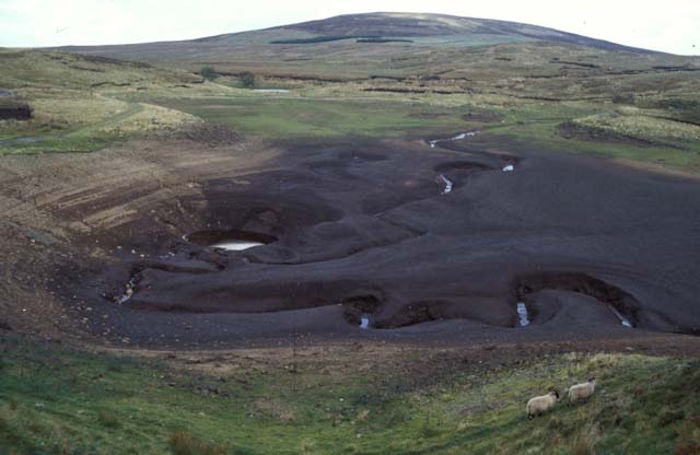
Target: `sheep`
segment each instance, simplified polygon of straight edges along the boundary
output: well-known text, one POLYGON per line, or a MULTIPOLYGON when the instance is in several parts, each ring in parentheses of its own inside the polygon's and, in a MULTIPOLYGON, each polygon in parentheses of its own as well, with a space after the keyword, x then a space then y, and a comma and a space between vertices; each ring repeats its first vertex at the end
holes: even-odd
POLYGON ((593 395, 595 388, 595 383, 596 381, 594 377, 590 377, 586 382, 578 384, 572 386, 568 389, 568 393, 569 399, 571 403, 575 403, 579 401, 585 400, 589 398, 593 395))
POLYGON ((557 390, 554 390, 543 396, 532 397, 527 403, 526 408, 528 419, 531 419, 537 415, 544 413, 547 410, 555 405, 558 400, 559 402, 560 396, 557 390))

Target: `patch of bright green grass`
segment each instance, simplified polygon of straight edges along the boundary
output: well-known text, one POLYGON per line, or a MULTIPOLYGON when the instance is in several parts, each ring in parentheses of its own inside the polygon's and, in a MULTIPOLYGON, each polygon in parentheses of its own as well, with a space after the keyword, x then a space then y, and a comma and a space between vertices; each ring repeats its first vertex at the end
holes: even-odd
POLYGON ((602 140, 598 141, 580 139, 576 138, 567 139, 557 134, 557 127, 560 122, 556 120, 547 120, 547 121, 509 125, 489 130, 491 134, 504 134, 525 142, 532 146, 542 147, 543 149, 558 152, 588 154, 620 159, 626 159, 663 165, 673 169, 696 174, 700 173, 700 145, 696 144, 683 143, 678 147, 671 147, 660 145, 649 145, 602 140))
POLYGON ((55 345, 5 337, 0 342, 0 452, 13 450, 23 453, 320 453, 413 454, 434 453, 672 453, 675 447, 700 447, 700 365, 697 361, 626 354, 568 354, 531 360, 525 365, 474 368, 460 362, 429 363, 419 370, 404 368, 421 361, 405 353, 393 367, 344 370, 341 375, 331 370, 354 360, 331 354, 324 360, 325 368, 300 359, 295 370, 272 364, 265 368, 253 361, 234 372, 215 376, 156 361, 72 350, 55 345), (549 387, 566 387, 593 374, 598 380, 597 392, 589 402, 576 406, 561 403, 550 413, 528 422, 523 406, 529 397, 546 393, 549 387))
POLYGON ((502 124, 490 126, 484 134, 495 134, 508 136, 532 146, 559 153, 573 153, 588 154, 620 159, 625 159, 664 165, 672 169, 693 173, 700 173, 700 143, 696 142, 671 138, 667 135, 654 134, 655 129, 649 128, 635 135, 626 130, 609 129, 612 134, 609 139, 590 140, 577 137, 565 138, 558 131, 558 125, 579 118, 583 118, 607 111, 610 106, 583 102, 571 103, 532 103, 520 105, 516 108, 501 110, 506 115, 502 124))
POLYGON ((187 112, 207 120, 228 125, 235 131, 275 139, 333 137, 348 135, 374 137, 398 137, 403 136, 416 137, 433 132, 464 128, 465 122, 460 117, 464 110, 447 110, 424 104, 392 103, 377 101, 318 100, 287 98, 239 97, 235 98, 210 98, 168 99, 160 102, 164 105, 187 112))

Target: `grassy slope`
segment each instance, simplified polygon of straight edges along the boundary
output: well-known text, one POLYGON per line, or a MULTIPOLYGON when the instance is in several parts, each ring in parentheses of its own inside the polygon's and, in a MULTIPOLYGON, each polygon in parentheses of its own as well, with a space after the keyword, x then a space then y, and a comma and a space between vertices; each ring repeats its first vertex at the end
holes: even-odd
POLYGON ((168 362, 93 354, 12 338, 3 338, 0 389, 0 451, 71 453, 168 453, 170 440, 175 436, 181 448, 204 447, 210 449, 184 453, 592 453, 669 453, 682 446, 700 448, 700 364, 696 361, 628 354, 569 354, 532 359, 518 365, 488 367, 408 353, 392 356, 390 361, 353 365, 351 354, 327 355, 321 360, 300 356, 293 374, 284 361, 265 363, 242 355, 231 372, 214 374, 195 371, 168 362), (561 403, 550 414, 528 422, 523 407, 528 398, 553 386, 561 388, 594 374, 600 382, 595 397, 579 407, 561 403))
MULTIPOLYGON (((226 74, 216 82, 235 86, 235 72, 255 71, 260 86, 295 88, 292 94, 267 96, 240 91, 227 94, 226 98, 172 97, 154 102, 227 124, 246 134, 277 138, 311 138, 343 135, 388 136, 411 136, 448 134, 483 125, 463 122, 461 116, 475 107, 505 113, 504 123, 496 132, 532 142, 545 149, 576 152, 648 161, 695 173, 700 172, 700 128, 697 116, 700 90, 700 58, 637 53, 526 39, 522 36, 502 35, 509 42, 488 41, 494 36, 468 27, 460 33, 410 37, 415 42, 362 45, 349 40, 293 45, 269 44, 275 39, 306 39, 318 36, 327 24, 286 27, 184 42, 79 49, 84 52, 141 59, 175 67, 198 69, 206 63, 226 74), (556 127, 563 122, 575 122, 584 133, 564 140, 556 127)), ((345 23, 348 33, 363 33, 362 23, 345 23)), ((455 18, 442 18, 434 27, 441 28, 455 18)), ((428 16, 417 19, 431 21, 428 16)))
MULTIPOLYGON (((514 98, 506 94, 439 94, 432 91, 413 93, 367 92, 373 83, 317 84, 287 84, 271 79, 261 79, 262 86, 291 88, 289 93, 276 94, 258 93, 250 90, 232 89, 224 96, 183 96, 135 94, 122 98, 129 101, 140 100, 183 111, 210 121, 225 124, 242 133, 269 139, 309 139, 347 135, 375 137, 431 137, 478 129, 491 134, 505 135, 556 152, 585 153, 650 162, 694 173, 700 173, 700 126, 682 122, 692 121, 694 95, 676 92, 633 99, 627 104, 613 103, 611 99, 546 101, 514 98), (599 131, 595 139, 583 136, 563 137, 559 131, 559 124, 575 121, 584 130, 599 131), (690 102, 691 108, 658 108, 676 98, 690 102), (482 121, 478 118, 470 119, 471 112, 490 112, 499 120, 482 121)), ((221 83, 234 83, 222 78, 221 83)))
POLYGON ((0 121, 0 154, 57 151, 95 151, 112 142, 166 128, 173 129, 185 123, 197 121, 193 117, 184 113, 145 103, 118 101, 113 94, 134 91, 149 92, 163 90, 188 93, 206 91, 206 87, 192 86, 199 79, 191 74, 153 68, 145 65, 53 52, 0 50, 0 87, 10 90, 33 108, 33 119, 26 121, 8 120, 0 121))
POLYGON ((30 122, 0 122, 0 140, 41 135, 42 143, 5 143, 2 153, 98 149, 111 141, 194 120, 192 115, 228 125, 242 133, 268 138, 310 138, 346 135, 382 137, 440 135, 487 125, 463 121, 461 116, 475 108, 492 110, 504 116, 504 121, 495 132, 526 140, 555 151, 571 151, 651 161, 696 173, 700 168, 698 112, 700 82, 695 71, 665 71, 658 67, 700 68, 697 58, 639 54, 541 42, 514 42, 484 47, 481 34, 414 37, 417 43, 391 43, 367 47, 347 40, 309 45, 270 45, 271 38, 302 38, 316 35, 303 30, 273 29, 195 41, 182 53, 178 43, 128 46, 84 51, 121 53, 133 58, 151 58, 160 64, 197 69, 204 63, 226 71, 254 70, 258 75, 258 86, 293 87, 290 94, 262 94, 236 88, 236 75, 226 75, 213 84, 192 84, 194 75, 57 53, 1 52, 0 57, 12 63, 0 78, 0 87, 19 87, 35 107, 36 119, 30 122), (571 121, 598 139, 592 140, 582 135, 562 139, 556 126, 571 121), (136 104, 146 111, 126 122, 122 115, 136 104), (377 74, 406 78, 402 80, 368 77, 377 74), (319 76, 347 82, 335 83, 312 79, 319 76), (157 112, 156 104, 169 108, 157 112), (297 78, 304 73, 313 80, 297 78), (32 68, 45 68, 33 75, 32 68))

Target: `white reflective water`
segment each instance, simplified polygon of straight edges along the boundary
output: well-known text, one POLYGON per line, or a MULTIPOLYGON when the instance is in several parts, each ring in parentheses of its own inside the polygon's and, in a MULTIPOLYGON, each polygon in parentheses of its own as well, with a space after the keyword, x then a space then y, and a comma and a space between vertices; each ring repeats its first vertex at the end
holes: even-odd
POLYGON ((369 316, 362 315, 364 316, 361 317, 360 328, 363 329, 367 329, 369 328, 370 320, 369 316))
POLYGON ((621 325, 625 327, 631 328, 633 327, 630 321, 627 319, 618 311, 611 305, 607 305, 610 309, 620 321, 621 325))
POLYGON ((129 300, 135 292, 135 288, 136 284, 134 278, 132 278, 126 283, 125 288, 125 292, 118 298, 117 303, 122 304, 129 300))
POLYGON ((503 167, 502 171, 505 172, 510 172, 514 171, 514 165, 510 164, 503 167))
POLYGON ((453 187, 453 182, 448 179, 444 174, 440 174, 440 178, 441 178, 445 185, 445 187, 442 193, 442 194, 446 194, 451 192, 453 187))
POLYGON ((519 322, 521 327, 529 326, 530 322, 528 316, 527 308, 524 302, 518 302, 516 305, 516 310, 519 317, 519 322))
POLYGON ((266 93, 287 93, 290 91, 287 89, 254 89, 253 91, 257 92, 266 93))
POLYGON ((480 132, 478 131, 470 131, 466 132, 460 133, 452 137, 444 139, 436 139, 428 141, 431 148, 435 148, 436 145, 441 142, 460 140, 465 138, 474 136, 480 132))
POLYGON ((248 249, 254 247, 263 245, 265 244, 260 242, 246 241, 240 241, 232 240, 211 245, 212 249, 213 248, 221 249, 229 251, 240 251, 248 249))

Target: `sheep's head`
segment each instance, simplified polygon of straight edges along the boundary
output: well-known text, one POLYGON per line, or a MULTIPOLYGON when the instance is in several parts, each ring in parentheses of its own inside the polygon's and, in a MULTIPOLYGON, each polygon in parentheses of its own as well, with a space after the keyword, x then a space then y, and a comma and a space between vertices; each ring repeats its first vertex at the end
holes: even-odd
POLYGON ((596 380, 595 377, 590 377, 589 379, 588 377, 588 382, 593 383, 595 383, 596 380))
POLYGON ((558 401, 560 400, 560 396, 559 392, 555 389, 556 390, 552 390, 549 394, 554 397, 558 401))

